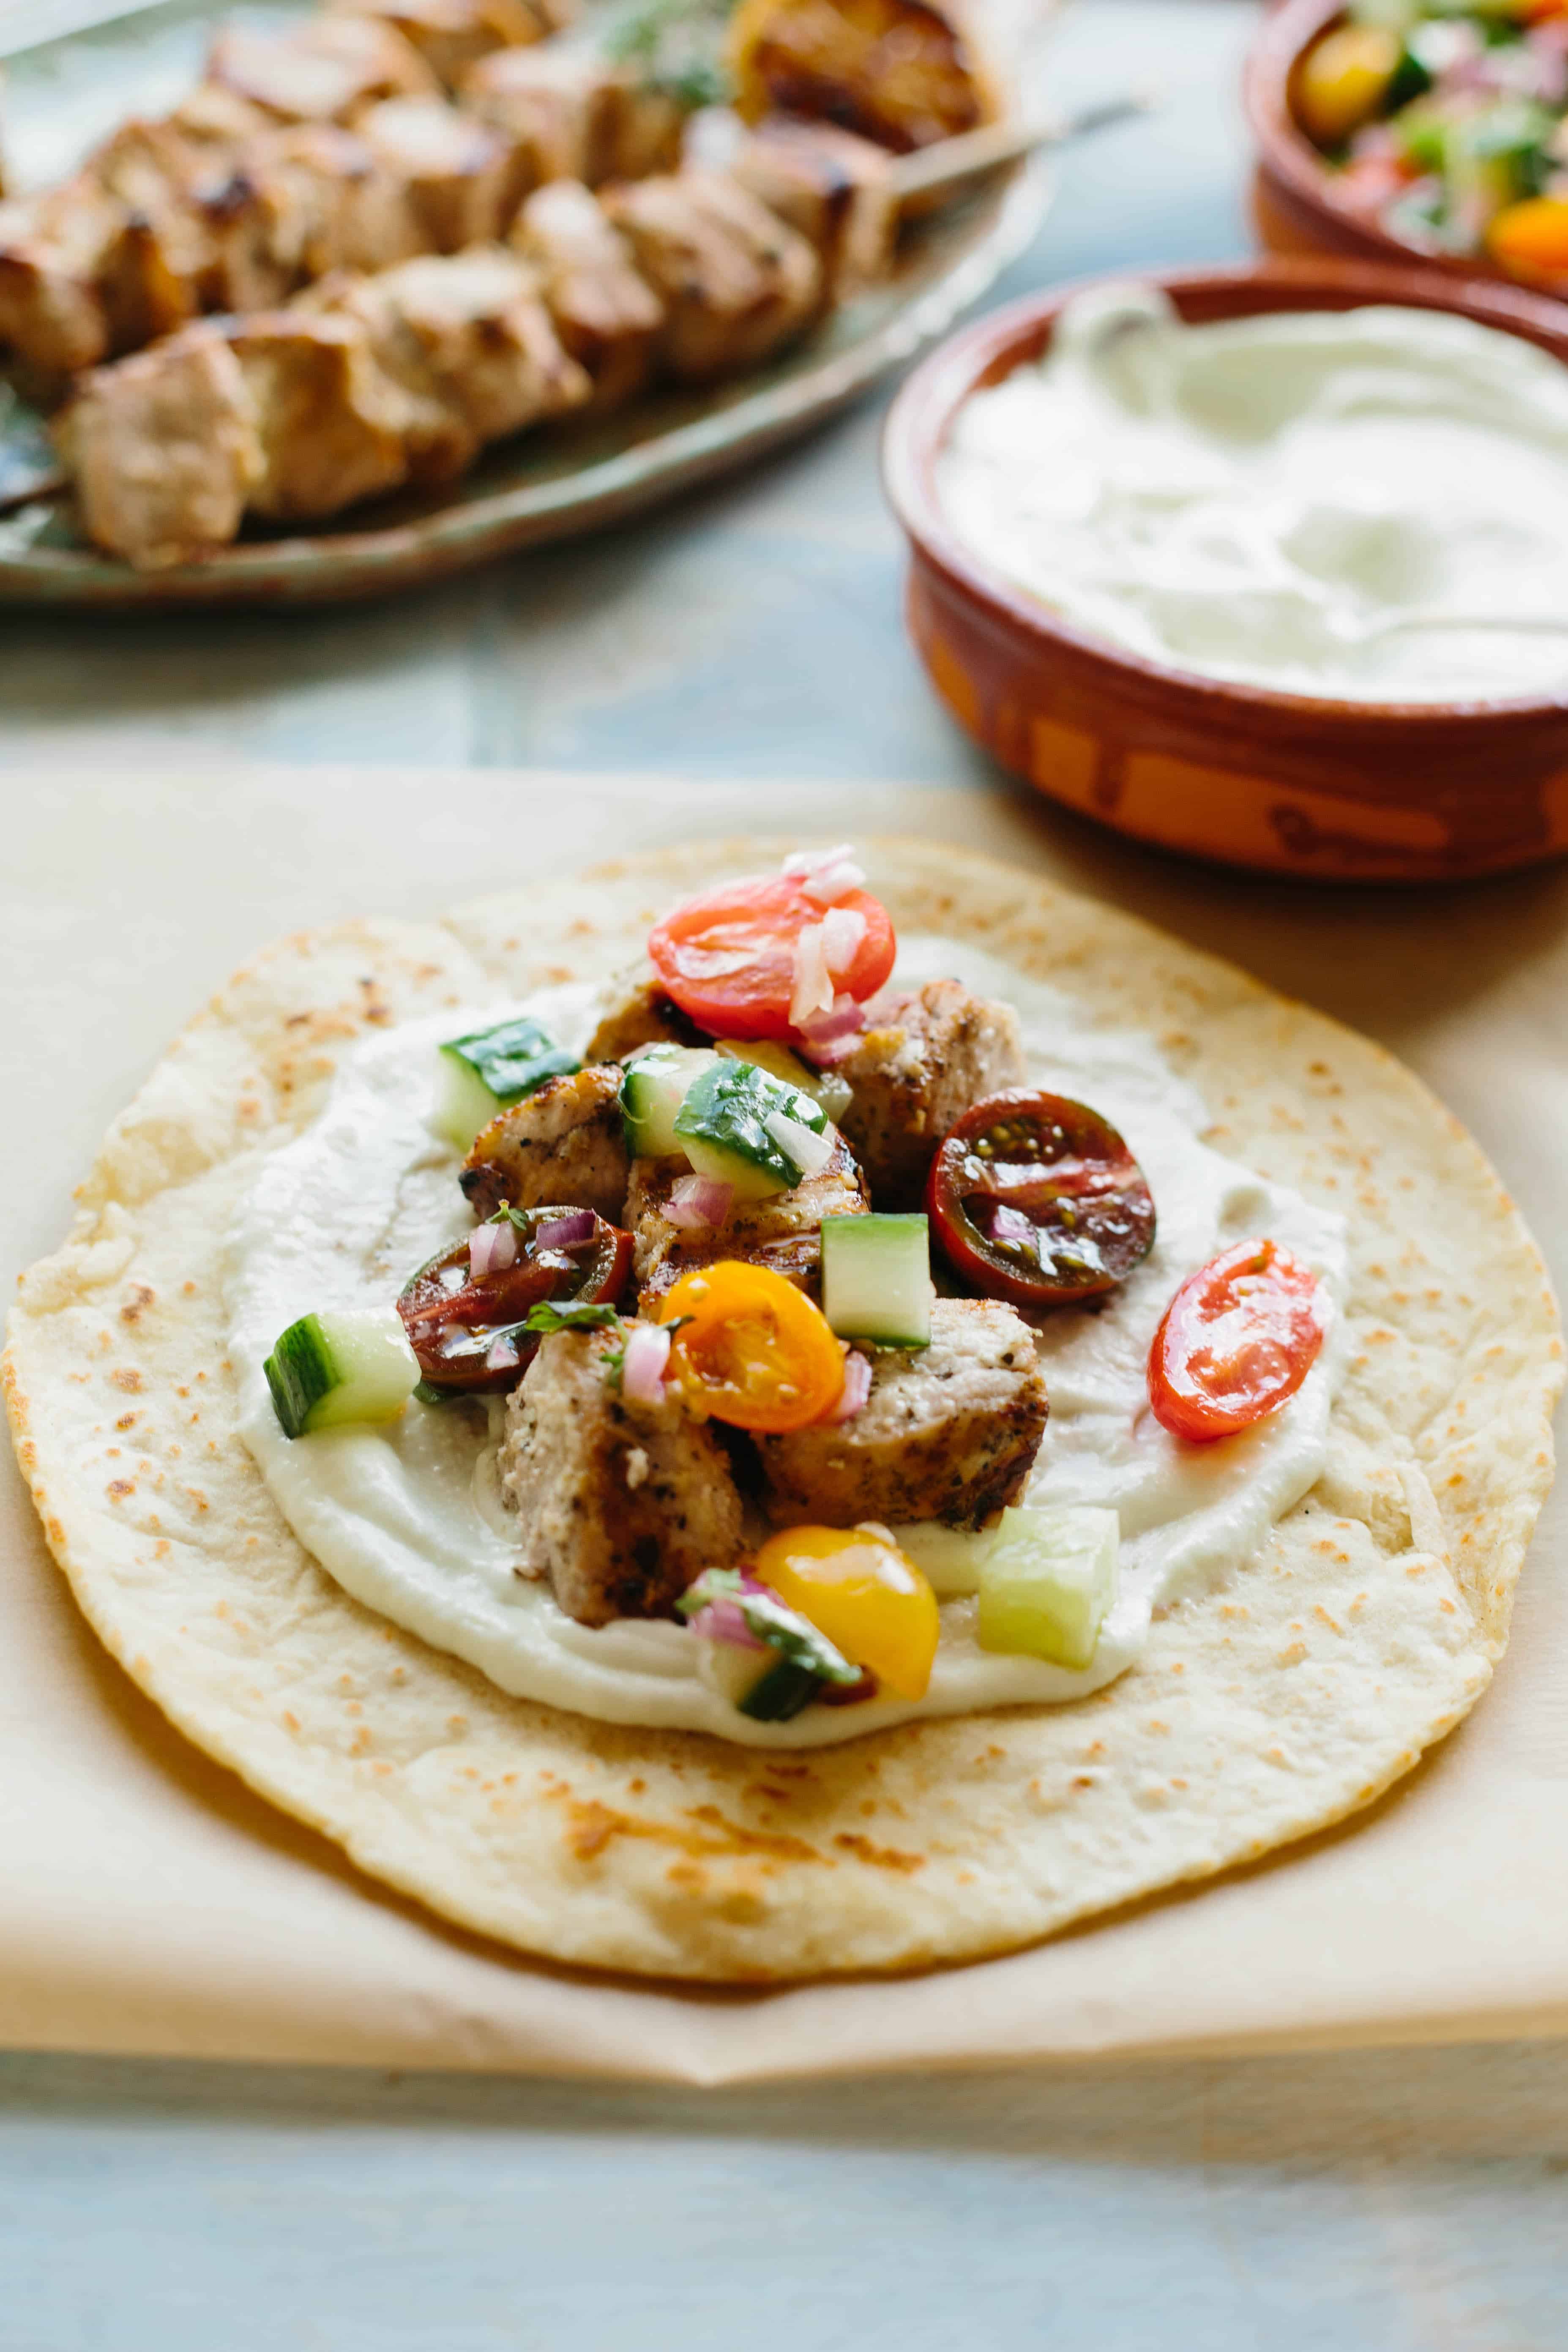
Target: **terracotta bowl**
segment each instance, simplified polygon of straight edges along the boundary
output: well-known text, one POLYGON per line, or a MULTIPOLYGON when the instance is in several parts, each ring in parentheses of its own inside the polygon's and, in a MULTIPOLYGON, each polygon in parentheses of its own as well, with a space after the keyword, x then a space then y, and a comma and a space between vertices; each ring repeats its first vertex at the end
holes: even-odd
POLYGON ((1341 180, 1295 120, 1291 99, 1296 67, 1310 45, 1346 14, 1344 0, 1286 0, 1265 16, 1249 54, 1244 78, 1244 103, 1258 155, 1251 193, 1254 223, 1265 249, 1284 256, 1327 256, 1418 268, 1452 278, 1514 283, 1482 257, 1428 255, 1388 232, 1341 193, 1341 180))
MULTIPOLYGON (((1145 660, 1080 631, 991 571, 952 534, 936 498, 935 462, 957 408, 973 392, 1041 354, 1070 288, 1032 296, 965 329, 939 348, 906 383, 889 415, 882 450, 885 488, 911 544, 907 623, 937 690, 967 732, 1004 763, 1065 804, 1150 843, 1242 866, 1341 880, 1451 880, 1531 865, 1568 849, 1568 698, 1430 705, 1339 701, 1214 681, 1145 660)), ((1202 323, 1277 310, 1340 310, 1375 301, 1453 312, 1520 334, 1568 364, 1568 308, 1521 290, 1361 264, 1278 260, 1204 270, 1142 273, 1166 291, 1186 320, 1202 323)))

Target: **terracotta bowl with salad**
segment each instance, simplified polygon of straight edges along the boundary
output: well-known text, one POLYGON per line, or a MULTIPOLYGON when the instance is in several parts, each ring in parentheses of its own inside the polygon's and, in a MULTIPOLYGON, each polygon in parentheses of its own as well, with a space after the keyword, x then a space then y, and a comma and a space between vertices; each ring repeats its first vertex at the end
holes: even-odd
POLYGON ((1068 806, 1151 844, 1239 866, 1331 880, 1451 880, 1526 866, 1568 848, 1568 311, 1525 289, 1360 263, 1280 259, 1045 291, 977 322, 946 342, 909 380, 890 414, 884 446, 884 483, 910 545, 907 623, 933 684, 961 725, 1001 762, 1068 806))
POLYGON ((1256 223, 1266 247, 1280 254, 1325 254, 1423 264, 1461 276, 1491 275, 1568 296, 1568 8, 1562 0, 1478 0, 1464 5, 1412 0, 1289 0, 1266 19, 1247 64, 1245 100, 1258 157, 1253 194, 1256 223))

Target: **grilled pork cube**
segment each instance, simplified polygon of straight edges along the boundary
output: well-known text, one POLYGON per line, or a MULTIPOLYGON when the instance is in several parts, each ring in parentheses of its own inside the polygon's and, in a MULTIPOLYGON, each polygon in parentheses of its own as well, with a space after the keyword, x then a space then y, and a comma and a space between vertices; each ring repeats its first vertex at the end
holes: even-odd
POLYGON ((505 1109, 481 1129, 469 1152, 458 1181, 480 1220, 492 1214, 506 1201, 518 1209, 557 1204, 590 1208, 613 1223, 621 1223, 630 1172, 619 1100, 620 1068, 598 1065, 552 1079, 525 1099, 505 1109))
POLYGON ((347 504, 398 488, 408 477, 404 435, 406 408, 397 389, 375 364, 364 330, 349 319, 287 311, 262 314, 234 322, 228 336, 250 395, 262 454, 261 474, 249 494, 252 510, 275 520, 331 515, 347 504))
POLYGON ((707 1044, 706 1035, 665 993, 659 982, 640 966, 612 980, 605 990, 607 1007, 587 1045, 584 1058, 590 1062, 621 1061, 649 1044, 668 1042, 692 1047, 707 1044))
POLYGON ((825 307, 889 274, 900 210, 889 160, 884 150, 833 125, 773 116, 739 147, 729 167, 738 182, 813 245, 822 267, 825 307))
POLYGON ((951 1526, 977 1529, 1021 1495, 1036 1459, 1047 1419, 1047 1394, 1030 1330, 1012 1307, 986 1300, 937 1299, 932 1303, 931 1342, 926 1349, 868 1349, 873 1379, 867 1404, 847 1422, 756 1439, 773 1509, 779 1517, 847 1527, 868 1519, 894 1524, 936 1518, 951 1526))
POLYGON ((548 1578, 560 1607, 581 1623, 600 1626, 617 1617, 669 1616, 679 1595, 706 1568, 731 1566, 742 1544, 742 1504, 726 1455, 715 1437, 673 1395, 655 1407, 626 1401, 611 1383, 605 1360, 622 1342, 614 1332, 563 1332, 546 1339, 510 1401, 499 1465, 503 1498, 519 1514, 524 1538, 520 1573, 533 1579, 548 1578))
POLYGON ((423 228, 425 249, 448 255, 498 238, 514 215, 521 191, 515 152, 499 133, 439 99, 388 100, 365 110, 355 126, 384 169, 405 183, 414 214, 423 228))
POLYGON ((420 54, 444 89, 455 89, 466 70, 492 52, 530 45, 548 37, 563 25, 566 14, 549 0, 332 0, 333 12, 369 17, 391 26, 420 54))
POLYGON ((232 25, 216 35, 208 55, 206 78, 279 122, 352 121, 361 110, 382 100, 398 96, 439 96, 439 84, 419 53, 389 25, 347 14, 313 16, 284 33, 268 34, 232 25))
POLYGON ((568 176, 594 187, 612 179, 635 179, 678 165, 686 113, 677 101, 658 89, 642 86, 626 71, 582 50, 548 48, 531 52, 506 50, 488 57, 465 76, 458 90, 460 105, 511 139, 528 162, 531 186, 568 176))
POLYGON ((585 404, 593 389, 586 374, 562 348, 529 266, 500 248, 476 247, 456 257, 424 257, 367 278, 349 279, 315 289, 303 305, 354 316, 366 327, 377 361, 411 398, 410 460, 418 479, 444 479, 468 464, 480 445, 585 404))
POLYGON ((268 158, 269 173, 295 193, 301 226, 297 262, 305 279, 313 281, 337 269, 374 272, 425 252, 429 241, 405 174, 378 153, 363 135, 331 125, 305 125, 274 134, 268 158))
POLYGON ((109 320, 96 283, 105 257, 124 223, 123 208, 86 173, 35 198, 0 205, 0 346, 16 354, 41 383, 61 378, 104 359, 110 347, 109 320))
POLYGON ((694 171, 613 187, 603 199, 608 217, 628 236, 641 269, 668 306, 660 355, 668 371, 685 382, 704 382, 752 368, 808 323, 817 306, 822 271, 808 244, 735 182, 718 173, 694 171))
POLYGON ((792 1190, 759 1200, 736 1202, 722 1227, 693 1230, 673 1224, 663 1212, 675 1184, 691 1172, 681 1156, 632 1160, 623 1222, 634 1234, 634 1271, 645 1312, 685 1273, 718 1259, 742 1259, 770 1267, 815 1297, 820 1288, 820 1228, 824 1216, 865 1213, 869 1204, 863 1177, 841 1137, 836 1135, 834 1154, 821 1173, 792 1190))
POLYGON ((896 1005, 856 1040, 855 1050, 836 1067, 854 1091, 842 1125, 866 1172, 879 1209, 918 1209, 934 1151, 955 1121, 974 1101, 1023 1082, 1025 1064, 1017 1016, 1010 1005, 976 997, 955 981, 936 981, 896 1005))
POLYGON ((561 179, 536 189, 521 209, 510 238, 515 249, 536 267, 546 302, 563 346, 594 380, 593 407, 602 411, 621 404, 644 386, 651 373, 665 307, 636 268, 628 244, 610 224, 592 194, 581 182, 561 179))
POLYGON ((182 100, 166 120, 175 132, 193 145, 221 154, 237 153, 261 135, 277 130, 276 118, 233 89, 205 79, 182 100))
POLYGON ((836 123, 894 152, 904 152, 976 128, 998 115, 999 100, 965 12, 956 0, 856 0, 856 5, 823 5, 823 0, 743 0, 730 22, 727 44, 737 110, 751 122, 778 111, 836 123))
POLYGON ((148 571, 174 564, 235 538, 264 464, 253 403, 239 360, 217 328, 198 325, 143 353, 89 374, 57 425, 57 438, 73 473, 85 529, 95 543, 148 571))

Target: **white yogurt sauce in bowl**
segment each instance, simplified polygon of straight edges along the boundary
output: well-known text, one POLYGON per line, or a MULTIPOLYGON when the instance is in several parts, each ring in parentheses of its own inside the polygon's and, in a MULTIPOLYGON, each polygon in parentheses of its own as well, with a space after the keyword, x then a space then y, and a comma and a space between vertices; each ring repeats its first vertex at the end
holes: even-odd
POLYGON ((963 402, 937 458, 936 494, 949 527, 974 558, 1081 631, 1168 668, 1282 692, 1357 701, 1423 704, 1568 697, 1568 369, 1525 340, 1453 314, 1384 304, 1339 312, 1268 311, 1207 325, 1186 324, 1157 288, 1100 286, 1067 303, 1045 355, 963 402))
POLYGON ((948 974, 1018 1009, 1033 1082, 1092 1104, 1119 1127, 1151 1181, 1159 1225, 1151 1255, 1102 1307, 1053 1314, 1039 1339, 1052 1412, 1026 1501, 1091 1504, 1117 1510, 1121 1525, 1120 1593, 1085 1671, 981 1648, 973 1600, 948 1600, 929 1694, 912 1704, 884 1695, 853 1707, 812 1706, 783 1724, 747 1718, 700 1675, 702 1641, 675 1622, 629 1620, 590 1630, 563 1614, 547 1586, 517 1574, 518 1532, 494 1476, 500 1405, 411 1406, 393 1425, 334 1429, 290 1442, 277 1423, 261 1367, 279 1332, 307 1311, 389 1305, 414 1267, 472 1223, 456 1181, 459 1158, 430 1129, 435 1049, 443 1039, 507 1013, 532 1012, 560 1044, 580 1052, 595 1019, 592 991, 577 985, 543 991, 524 1004, 446 1013, 365 1041, 345 1058, 328 1104, 311 1129, 265 1163, 228 1234, 225 1278, 243 1437, 292 1530, 343 1588, 364 1604, 477 1667, 506 1691, 610 1722, 700 1729, 756 1747, 799 1748, 837 1742, 911 1717, 1077 1698, 1117 1677, 1138 1657, 1154 1608, 1234 1575, 1322 1474, 1342 1347, 1340 1318, 1318 1362, 1289 1402, 1240 1435, 1197 1447, 1170 1437, 1149 1412, 1144 1368, 1154 1328, 1178 1283, 1234 1240, 1269 1234, 1315 1267, 1337 1303, 1347 1277, 1344 1221, 1216 1153, 1203 1141, 1204 1107, 1145 1037, 1096 1028, 1066 996, 964 945, 920 935, 900 940, 897 978, 910 987, 948 974))

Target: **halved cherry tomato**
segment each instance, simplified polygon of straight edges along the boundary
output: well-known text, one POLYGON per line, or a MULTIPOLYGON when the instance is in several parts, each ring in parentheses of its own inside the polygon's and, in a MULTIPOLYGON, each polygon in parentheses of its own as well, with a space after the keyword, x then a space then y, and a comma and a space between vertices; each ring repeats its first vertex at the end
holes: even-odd
POLYGON ((1161 1424, 1176 1436, 1202 1443, 1238 1432, 1270 1413, 1297 1391, 1321 1349, 1328 1327, 1327 1299, 1313 1271, 1270 1238, 1237 1244, 1188 1278, 1176 1292, 1154 1336, 1147 1366, 1151 1407, 1161 1424))
POLYGON ((1152 1248, 1155 1229, 1154 1204, 1142 1171, 1117 1129, 1088 1106, 1047 1093, 1016 1088, 973 1105, 940 1145, 928 1179, 927 1206, 938 1240, 955 1271, 989 1295, 1035 1307, 1068 1304, 1109 1290, 1125 1279, 1152 1248))
POLYGON ((437 1253, 409 1279, 396 1304, 426 1383, 446 1391, 500 1392, 516 1385, 538 1345, 537 1335, 516 1330, 537 1302, 613 1303, 619 1298, 631 1264, 632 1236, 591 1213, 571 1207, 543 1207, 527 1211, 501 1211, 488 1224, 509 1229, 515 1238, 512 1261, 476 1278, 471 1272, 470 1234, 437 1253), (592 1216, 592 1232, 563 1247, 541 1248, 538 1236, 546 1227, 592 1216))
POLYGON ((691 1408, 738 1428, 771 1433, 798 1429, 817 1420, 838 1402, 844 1386, 844 1349, 818 1307, 782 1276, 761 1265, 737 1260, 721 1260, 683 1275, 658 1302, 657 1316, 662 1323, 688 1318, 671 1343, 670 1371, 691 1408))
POLYGON ((847 1530, 805 1525, 772 1537, 757 1553, 753 1573, 821 1631, 852 1663, 863 1666, 900 1696, 917 1701, 926 1694, 940 1637, 940 1609, 931 1585, 881 1528, 868 1525, 847 1530))
MULTIPOLYGON (((782 876, 742 880, 685 901, 652 929, 647 950, 668 997, 713 1036, 788 1039, 793 1034, 789 1014, 795 986, 795 945, 803 929, 822 922, 826 910, 805 894, 799 880, 782 876)), ((850 890, 835 906, 863 918, 865 929, 844 969, 829 967, 835 990, 861 1001, 876 993, 890 976, 897 949, 891 920, 879 902, 861 890, 850 890)))
POLYGON ((1494 215, 1486 233, 1487 247, 1493 260, 1512 275, 1528 281, 1560 284, 1568 275, 1568 202, 1560 196, 1538 195, 1510 204, 1494 215))

